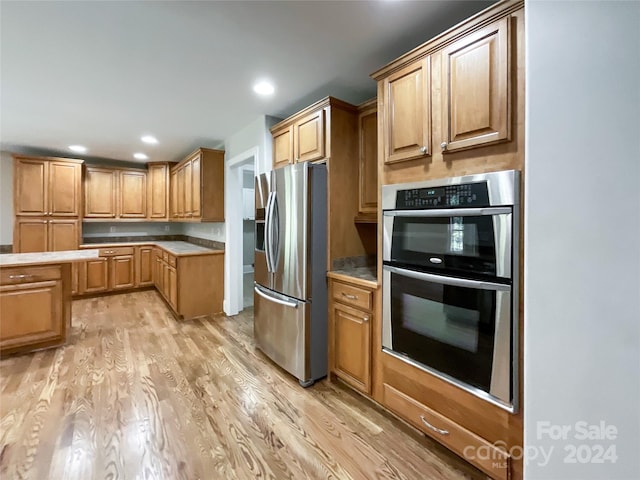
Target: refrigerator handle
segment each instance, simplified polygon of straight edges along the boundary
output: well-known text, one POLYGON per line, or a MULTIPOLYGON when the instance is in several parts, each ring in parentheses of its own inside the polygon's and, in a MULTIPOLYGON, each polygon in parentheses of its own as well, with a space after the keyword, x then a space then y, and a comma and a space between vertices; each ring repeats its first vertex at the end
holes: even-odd
POLYGON ((272 271, 275 272, 278 267, 279 261, 280 232, 279 229, 280 225, 279 218, 279 213, 277 192, 273 192, 273 199, 271 203, 271 224, 270 230, 272 238, 270 244, 272 250, 271 255, 272 271))
POLYGON ((277 298, 270 295, 257 285, 255 284, 254 289, 257 294, 262 297, 269 301, 277 303, 288 307, 297 308, 298 305, 297 302, 288 301, 277 298))
POLYGON ((265 254, 267 265, 267 271, 271 273, 273 272, 271 257, 271 209, 273 192, 270 192, 268 196, 267 203, 265 211, 265 254))

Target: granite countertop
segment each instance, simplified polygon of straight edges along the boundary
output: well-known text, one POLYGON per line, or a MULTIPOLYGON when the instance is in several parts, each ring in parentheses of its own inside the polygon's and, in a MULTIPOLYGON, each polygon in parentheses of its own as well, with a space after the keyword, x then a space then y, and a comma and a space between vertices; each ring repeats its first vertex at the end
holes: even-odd
POLYGON ((377 268, 374 266, 345 266, 342 268, 333 270, 327 273, 331 276, 339 276, 348 277, 364 281, 368 283, 373 283, 376 288, 378 284, 377 279, 377 268))
POLYGON ((157 246, 176 256, 182 256, 208 254, 217 254, 224 253, 224 250, 220 249, 211 249, 183 241, 153 241, 125 242, 90 243, 81 245, 80 248, 101 248, 119 246, 117 247, 133 246, 152 245, 157 246))
POLYGON ((77 250, 50 252, 22 253, 10 254, 0 254, 0 267, 6 267, 51 264, 68 263, 84 261, 98 258, 99 254, 99 249, 88 249, 84 250, 77 250))

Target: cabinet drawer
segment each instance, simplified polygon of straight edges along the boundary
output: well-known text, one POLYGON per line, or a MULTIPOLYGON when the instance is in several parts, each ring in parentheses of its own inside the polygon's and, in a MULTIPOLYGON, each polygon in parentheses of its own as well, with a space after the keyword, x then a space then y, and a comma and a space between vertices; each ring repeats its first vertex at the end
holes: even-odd
POLYGON ((463 458, 476 466, 495 479, 507 480, 509 476, 509 455, 492 444, 470 431, 391 386, 384 383, 383 404, 420 430, 443 444, 463 458))
POLYGON ((35 282, 49 280, 56 280, 61 278, 61 267, 47 266, 45 267, 22 267, 6 268, 0 269, 0 284, 5 285, 35 282))
POLYGON ((134 255, 134 247, 114 247, 112 248, 101 248, 99 252, 99 256, 104 257, 109 256, 130 255, 134 255))
POLYGON ((168 262, 172 267, 176 267, 177 265, 177 261, 176 257, 172 255, 168 255, 168 262))
POLYGON ((372 301, 372 292, 368 290, 354 286, 337 282, 333 282, 333 299, 340 302, 369 310, 372 310, 373 306, 372 301))

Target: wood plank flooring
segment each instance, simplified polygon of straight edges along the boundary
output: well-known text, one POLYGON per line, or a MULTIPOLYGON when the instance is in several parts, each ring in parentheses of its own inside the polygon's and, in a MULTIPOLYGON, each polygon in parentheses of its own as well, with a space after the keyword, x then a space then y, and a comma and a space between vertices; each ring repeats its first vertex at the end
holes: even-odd
POLYGON ((436 479, 483 478, 482 474, 451 453, 340 384, 324 380, 307 389, 302 389, 294 378, 271 363, 253 344, 252 310, 237 316, 183 322, 175 321, 155 290, 73 301, 73 326, 68 346, 0 360, 0 478, 41 480, 136 479, 406 479, 436 479))

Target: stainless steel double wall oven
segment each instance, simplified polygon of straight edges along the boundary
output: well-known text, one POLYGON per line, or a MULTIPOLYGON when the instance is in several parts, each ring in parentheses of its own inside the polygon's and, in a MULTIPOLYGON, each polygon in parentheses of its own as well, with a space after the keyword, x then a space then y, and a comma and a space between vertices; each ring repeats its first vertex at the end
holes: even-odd
POLYGON ((519 171, 503 171, 498 172, 407 184, 382 186, 383 233, 383 352, 412 364, 510 411, 516 411, 518 386, 518 287, 519 171))

